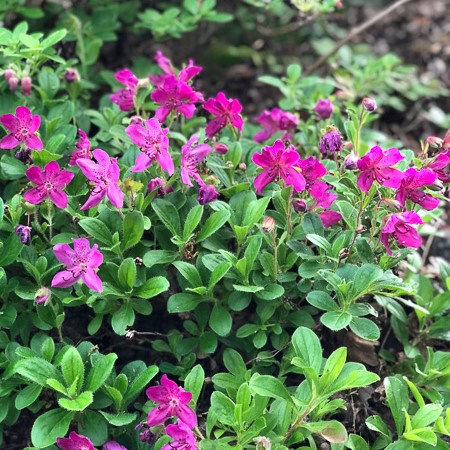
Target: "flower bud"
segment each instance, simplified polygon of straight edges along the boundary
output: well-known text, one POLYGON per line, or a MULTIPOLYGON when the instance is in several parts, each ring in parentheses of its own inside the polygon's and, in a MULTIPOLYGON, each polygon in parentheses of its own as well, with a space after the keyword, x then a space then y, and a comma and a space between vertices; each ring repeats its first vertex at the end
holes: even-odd
POLYGON ((22 95, 27 96, 29 96, 31 93, 32 85, 32 81, 30 77, 26 76, 21 79, 21 89, 22 95))
POLYGON ((294 210, 298 212, 305 212, 307 209, 307 204, 305 200, 301 199, 294 199, 292 203, 293 205, 294 210))
POLYGON ((344 166, 346 170, 355 170, 358 168, 357 165, 359 158, 354 152, 351 153, 345 157, 344 162, 344 166))
POLYGON ((9 83, 9 80, 13 77, 15 76, 15 72, 11 69, 6 69, 4 72, 4 77, 6 82, 9 83))
POLYGON ((139 79, 137 86, 137 89, 143 88, 149 85, 150 81, 148 78, 142 78, 144 79, 139 79))
POLYGON ((22 244, 26 245, 30 245, 31 233, 31 227, 30 227, 23 225, 17 225, 15 228, 15 232, 19 238, 22 244))
POLYGON ((267 233, 274 231, 276 224, 275 220, 271 217, 268 216, 263 219, 262 226, 262 230, 267 233))
POLYGON ((69 83, 73 83, 77 81, 79 81, 80 77, 78 71, 74 68, 68 68, 65 73, 64 75, 64 79, 69 83))
POLYGON ((15 91, 17 89, 19 81, 17 77, 15 76, 11 76, 13 77, 9 78, 8 83, 10 90, 15 91))
POLYGON ((401 205, 397 200, 388 198, 382 198, 380 202, 380 206, 383 206, 392 211, 397 212, 395 211, 400 211, 402 210, 402 206, 401 205))
POLYGON ((271 442, 269 438, 261 436, 259 436, 253 439, 256 447, 256 450, 271 450, 271 442))
POLYGON ((222 143, 216 143, 218 144, 214 144, 213 148, 214 152, 221 155, 226 154, 228 150, 228 146, 226 144, 222 143))
POLYGON ((441 148, 443 144, 444 140, 440 138, 435 136, 428 136, 425 140, 425 145, 427 145, 433 148, 441 148))
POLYGON ((142 125, 143 121, 139 116, 135 115, 130 118, 130 125, 142 125))
POLYGON ((198 193, 197 199, 200 204, 204 205, 215 200, 219 197, 219 193, 215 187, 214 185, 207 184, 205 185, 200 187, 198 193))
POLYGON ((247 165, 243 162, 241 162, 240 164, 239 162, 238 168, 243 171, 245 171, 247 169, 247 165))
POLYGON ((41 287, 36 293, 34 299, 37 305, 38 304, 43 304, 48 300, 49 300, 51 296, 51 292, 49 288, 47 287, 41 287))
POLYGON ((444 188, 444 185, 442 181, 438 179, 436 179, 432 184, 428 185, 427 184, 427 188, 433 191, 439 192, 440 191, 444 188))
POLYGON ((31 157, 31 149, 27 148, 22 148, 15 153, 15 158, 22 162, 26 164, 31 164, 33 161, 31 157))
POLYGON ((376 101, 373 99, 369 97, 364 97, 362 101, 362 105, 365 110, 371 112, 375 110, 377 106, 376 101))
POLYGON ((314 110, 319 116, 322 120, 327 119, 332 115, 334 107, 333 108, 333 103, 328 99, 320 99, 317 103, 314 109, 314 110))
POLYGON ((332 129, 323 135, 319 144, 319 149, 323 157, 326 157, 342 149, 342 142, 340 134, 336 129, 332 129))
POLYGON ((444 151, 450 149, 450 129, 446 134, 443 140, 442 147, 444 151))

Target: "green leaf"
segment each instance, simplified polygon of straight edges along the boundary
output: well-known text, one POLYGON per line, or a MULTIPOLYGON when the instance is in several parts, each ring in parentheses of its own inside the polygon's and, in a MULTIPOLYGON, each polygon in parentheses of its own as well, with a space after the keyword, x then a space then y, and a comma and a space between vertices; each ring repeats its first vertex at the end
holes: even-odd
POLYGON ((412 428, 414 429, 427 427, 429 425, 434 423, 442 413, 443 407, 440 405, 431 403, 433 404, 427 404, 419 408, 419 409, 416 413, 412 418, 411 423, 412 428))
POLYGON ((205 223, 202 227, 196 239, 197 243, 201 242, 209 237, 222 227, 226 223, 230 216, 230 212, 227 210, 220 210, 215 212, 207 219, 205 223))
POLYGON ((168 301, 167 305, 167 309, 169 313, 189 312, 195 309, 200 303, 200 299, 198 295, 186 293, 178 293, 171 296, 168 301))
POLYGON ((385 378, 384 383, 387 402, 391 410, 392 415, 394 419, 398 436, 402 435, 405 422, 405 416, 403 410, 407 411, 409 404, 409 398, 408 389, 404 381, 398 378, 392 376, 385 378))
POLYGON ((251 286, 235 285, 234 283, 233 287, 236 291, 250 293, 255 293, 263 290, 265 288, 261 286, 251 286))
POLYGON ((428 444, 434 447, 437 443, 437 437, 435 433, 431 429, 430 427, 424 428, 414 429, 409 432, 405 432, 402 437, 410 441, 417 442, 423 442, 428 444))
POLYGON ((266 397, 285 400, 293 406, 295 405, 288 391, 284 385, 279 379, 269 375, 264 375, 254 374, 249 382, 249 386, 252 391, 257 394, 266 397))
POLYGON ((7 239, 3 242, 3 246, 0 252, 0 267, 5 267, 15 262, 23 247, 23 245, 20 241, 19 237, 15 233, 11 233, 7 239))
POLYGON ((33 357, 22 360, 16 362, 14 367, 16 372, 23 376, 29 380, 38 384, 42 386, 46 386, 47 379, 52 378, 59 380, 61 378, 60 374, 56 368, 46 360, 42 358, 37 357, 33 357))
POLYGON ((98 390, 104 383, 111 373, 114 366, 114 364, 117 359, 117 355, 115 353, 111 353, 107 355, 103 355, 98 359, 96 359, 87 377, 85 389, 94 392, 98 390))
POLYGON ((125 413, 113 414, 102 411, 99 411, 110 424, 117 427, 122 427, 127 425, 133 422, 136 418, 136 414, 132 413, 125 413))
POLYGON ((163 223, 167 229, 171 232, 173 236, 181 236, 181 226, 179 214, 177 208, 170 202, 164 199, 155 199, 152 203, 152 207, 159 218, 163 223))
POLYGON ((153 298, 163 292, 167 291, 170 285, 168 280, 162 276, 157 276, 149 279, 141 286, 133 290, 133 295, 134 295, 140 298, 147 299, 153 298))
POLYGON ((380 335, 380 331, 377 325, 372 321, 370 319, 357 317, 353 317, 349 325, 350 329, 358 336, 364 339, 371 340, 375 340, 379 339, 380 335))
POLYGON ((377 432, 381 434, 386 437, 389 441, 392 439, 392 434, 386 424, 380 416, 374 415, 376 416, 371 416, 366 419, 366 424, 369 429, 377 432))
POLYGON ((120 265, 118 271, 118 280, 120 284, 125 290, 127 292, 131 291, 134 285, 136 278, 136 265, 133 258, 125 258, 120 265))
POLYGON ((232 325, 232 318, 229 312, 224 308, 216 303, 213 308, 211 314, 209 321, 209 324, 212 330, 220 336, 226 336, 230 333, 232 325))
POLYGON ((31 432, 31 439, 34 446, 40 448, 48 447, 56 442, 57 437, 65 436, 69 428, 69 426, 74 414, 73 412, 63 410, 58 408, 46 412, 38 417, 37 418, 34 423, 31 432))
POLYGON ((203 286, 203 282, 197 269, 194 265, 183 261, 175 261, 173 264, 184 278, 192 285, 190 286, 196 287, 203 286))
POLYGON ((332 250, 331 244, 322 236, 315 234, 308 234, 307 233, 306 238, 316 246, 324 250, 327 254, 331 254, 332 250))
POLYGON ((61 361, 61 368, 63 376, 67 386, 71 386, 76 380, 77 389, 78 393, 84 381, 84 365, 81 356, 76 348, 71 345, 64 354, 64 355, 61 361))
POLYGON ((230 262, 225 261, 221 263, 220 263, 215 267, 210 276, 208 286, 208 291, 211 292, 219 281, 227 274, 230 269, 232 265, 230 262))
POLYGON ((256 296, 261 299, 264 300, 268 301, 276 299, 282 297, 285 291, 283 286, 276 284, 272 283, 265 286, 264 289, 256 293, 256 296))
POLYGON ((313 306, 321 310, 328 311, 336 311, 340 308, 327 292, 321 291, 312 291, 307 295, 306 300, 313 306))
POLYGON ((135 210, 130 212, 125 216, 123 224, 123 246, 124 250, 127 250, 139 243, 141 239, 144 232, 145 227, 144 218, 141 212, 135 210))
POLYGON ((141 372, 140 372, 129 386, 123 398, 123 402, 125 406, 128 406, 141 392, 149 383, 159 371, 158 367, 154 365, 151 365, 141 372))
POLYGON ((87 218, 80 220, 79 224, 81 228, 94 238, 101 242, 110 246, 114 245, 113 244, 112 239, 112 235, 109 229, 103 222, 98 219, 92 218, 87 218))
POLYGON ((211 411, 218 420, 223 424, 233 426, 235 425, 236 421, 234 414, 235 406, 234 402, 224 394, 218 391, 214 391, 211 396, 211 411))
POLYGON ((133 309, 129 303, 125 303, 113 314, 111 322, 112 327, 115 333, 119 335, 125 335, 127 327, 133 325, 135 318, 135 314, 133 309))
POLYGON ((187 215, 183 230, 183 239, 185 242, 188 241, 191 235, 200 222, 203 214, 203 206, 199 205, 195 205, 197 206, 192 207, 187 215))
POLYGON ((99 446, 105 443, 108 438, 108 425, 106 419, 97 412, 87 409, 82 414, 83 420, 78 420, 78 433, 85 436, 88 436, 94 446, 99 446))
POLYGON ((68 31, 66 29, 62 29, 53 32, 46 38, 41 42, 41 46, 44 50, 45 49, 54 45, 60 41, 66 36, 68 31))
POLYGON ((356 208, 350 202, 343 200, 339 201, 336 201, 336 205, 344 220, 350 229, 353 230, 356 228, 357 218, 358 213, 356 208))
POLYGON ((146 253, 143 258, 143 262, 145 266, 150 268, 155 265, 171 263, 177 259, 177 252, 165 250, 151 250, 146 253))
POLYGON ((63 408, 70 411, 82 411, 88 407, 93 401, 93 393, 89 391, 86 391, 82 393, 75 399, 60 398, 58 401, 59 405, 63 408))
POLYGON ((184 382, 184 389, 187 391, 192 393, 194 406, 196 404, 199 397, 204 384, 205 376, 203 367, 199 364, 198 364, 192 368, 186 378, 184 382))
POLYGON ((342 347, 337 349, 331 354, 327 360, 324 368, 323 373, 319 380, 319 387, 322 389, 326 389, 333 381, 337 379, 341 372, 344 366, 346 359, 347 353, 347 349, 344 347, 342 347))
POLYGON ((379 266, 372 264, 365 264, 358 268, 354 277, 351 289, 349 295, 352 299, 356 300, 358 298, 366 292, 370 292, 370 286, 383 276, 383 271, 379 266))
POLYGON ((322 350, 319 339, 313 331, 305 327, 299 327, 292 336, 292 343, 297 357, 301 359, 304 363, 304 367, 313 369, 316 374, 319 374, 322 363, 322 350))
POLYGON ((342 443, 346 441, 348 437, 347 432, 343 424, 335 420, 330 421, 314 422, 308 423, 304 423, 302 426, 307 429, 313 433, 318 434, 331 443, 342 443))
POLYGON ((352 320, 352 315, 347 312, 337 311, 330 311, 323 314, 320 318, 321 323, 330 329, 334 331, 338 331, 345 328, 352 320))
POLYGON ((18 393, 15 399, 15 405, 16 409, 21 410, 31 405, 39 396, 44 386, 38 384, 32 383, 26 387, 18 393))
POLYGON ((52 388, 54 390, 65 395, 68 395, 68 389, 59 381, 53 378, 48 378, 46 384, 52 388))

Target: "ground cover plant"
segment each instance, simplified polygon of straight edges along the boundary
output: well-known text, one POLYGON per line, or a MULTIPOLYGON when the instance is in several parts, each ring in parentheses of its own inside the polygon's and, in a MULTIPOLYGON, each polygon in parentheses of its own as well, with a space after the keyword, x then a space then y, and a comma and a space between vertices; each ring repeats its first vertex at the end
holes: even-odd
MULTIPOLYGON (((242 1, 227 7, 214 0, 173 2, 106 2, 94 0, 67 5, 45 2, 30 5, 21 0, 11 0, 0 7, 4 25, 0 30, 0 445, 5 449, 120 450, 222 449, 443 450, 450 444, 450 354, 449 350, 450 265, 443 254, 432 254, 433 242, 444 242, 450 177, 450 138, 445 113, 429 113, 422 117, 440 116, 434 134, 417 135, 411 146, 382 126, 384 111, 405 111, 414 103, 449 93, 438 79, 421 80, 417 70, 392 54, 372 55, 365 45, 350 46, 348 37, 329 47, 341 15, 353 7, 338 1, 242 1), (271 97, 254 108, 217 81, 231 58, 252 59, 260 74, 254 98, 271 97), (284 37, 293 37, 325 57, 305 67, 298 57, 281 57, 275 50, 286 45, 284 37), (169 57, 171 47, 189 47, 189 37, 199 32, 212 41, 204 44, 205 63, 199 62, 195 51, 177 61, 169 57), (259 53, 254 36, 269 36, 274 47, 259 53), (126 50, 126 59, 113 61, 113 42, 126 50), (141 42, 150 38, 156 43, 151 55, 141 42)), ((378 21, 408 1, 401 0, 379 12, 378 21)), ((370 19, 350 35, 354 36, 375 23, 370 19)))

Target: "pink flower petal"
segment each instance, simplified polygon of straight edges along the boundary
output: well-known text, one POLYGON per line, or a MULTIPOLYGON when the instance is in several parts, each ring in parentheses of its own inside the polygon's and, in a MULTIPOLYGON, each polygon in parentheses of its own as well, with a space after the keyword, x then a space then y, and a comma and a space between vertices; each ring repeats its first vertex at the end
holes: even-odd
POLYGON ((39 137, 31 134, 25 137, 25 142, 28 148, 38 150, 42 150, 43 148, 43 144, 39 137))
POLYGON ((66 288, 71 286, 77 282, 80 278, 81 276, 79 275, 74 277, 73 273, 70 271, 65 270, 67 271, 62 271, 57 273, 53 278, 51 284, 52 287, 61 288, 66 288))
POLYGON ((95 271, 91 268, 87 268, 85 272, 81 275, 81 277, 85 284, 91 289, 98 292, 102 292, 103 291, 103 287, 102 282, 95 271))
POLYGON ((24 200, 32 204, 38 204, 42 202, 47 197, 48 193, 45 189, 39 188, 33 188, 24 193, 24 200))
POLYGON ((51 200, 55 205, 55 206, 59 208, 64 209, 67 207, 68 203, 68 197, 66 193, 59 189, 53 189, 49 191, 49 196, 51 200))
POLYGON ((20 141, 16 139, 14 135, 10 134, 5 136, 0 140, 0 148, 5 149, 10 149, 14 148, 20 144, 20 141))

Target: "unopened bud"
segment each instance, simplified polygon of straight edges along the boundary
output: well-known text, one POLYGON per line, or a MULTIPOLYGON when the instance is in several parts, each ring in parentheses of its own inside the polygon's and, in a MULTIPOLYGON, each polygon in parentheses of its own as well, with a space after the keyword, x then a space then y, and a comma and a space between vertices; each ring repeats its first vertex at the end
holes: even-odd
POLYGON ((135 330, 128 330, 126 333, 126 338, 131 339, 133 339, 135 334, 135 330))
POLYGON ((31 156, 31 149, 27 148, 22 148, 15 153, 15 158, 22 162, 26 164, 30 164, 33 162, 31 156))
POLYGON ((362 101, 362 105, 365 110, 371 112, 375 110, 377 106, 376 101, 373 99, 369 97, 364 97, 362 101))
POLYGON ((136 115, 131 117, 130 122, 131 125, 141 125, 143 121, 139 116, 136 115))
POLYGON ((238 168, 243 171, 246 171, 247 167, 245 163, 241 162, 240 164, 239 162, 238 168))
POLYGON ((36 293, 34 299, 37 305, 38 304, 44 304, 49 300, 51 296, 51 292, 49 288, 47 287, 41 287, 36 293))
POLYGON ((143 259, 139 257, 136 257, 134 260, 134 261, 137 267, 138 266, 142 266, 143 264, 143 259))
POLYGON ((444 185, 442 181, 438 179, 437 179, 431 184, 426 186, 431 190, 437 192, 442 190, 444 187, 444 185))
POLYGON ((222 143, 218 143, 213 146, 214 153, 215 152, 221 155, 226 154, 228 150, 228 146, 226 144, 222 143))
POLYGON ((349 254, 350 253, 348 248, 343 248, 339 251, 338 255, 340 260, 341 259, 346 258, 349 254))
POLYGON ((80 78, 78 71, 74 68, 68 68, 65 73, 64 75, 64 79, 69 83, 73 83, 79 80, 80 78))
POLYGON ((397 200, 389 198, 383 198, 380 202, 380 206, 383 206, 394 212, 403 210, 401 205, 397 200))
POLYGON ((357 163, 359 159, 359 157, 353 152, 346 156, 346 157, 344 160, 344 165, 345 169, 350 170, 355 170, 358 168, 357 163))
POLYGON ((15 232, 16 234, 19 238, 21 243, 25 245, 29 245, 30 244, 31 236, 31 227, 23 225, 17 225, 15 228, 15 232))
POLYGON ((32 85, 32 81, 30 77, 26 76, 21 79, 21 89, 22 95, 27 96, 29 96, 31 93, 32 85))
POLYGON ((204 205, 210 202, 215 201, 219 197, 219 193, 215 187, 214 185, 207 184, 202 186, 201 186, 198 191, 197 201, 202 205, 204 205))
POLYGON ((445 151, 449 149, 450 149, 450 129, 446 134, 443 141, 442 146, 443 150, 445 151))
POLYGON ((143 88, 149 85, 149 81, 150 82, 148 78, 143 78, 138 81, 137 87, 138 89, 143 88))
POLYGON ((322 120, 328 119, 332 115, 334 107, 333 108, 333 103, 328 99, 320 99, 315 106, 314 110, 322 120))
POLYGON ((10 90, 15 91, 17 89, 19 81, 17 77, 15 76, 11 76, 13 77, 9 78, 8 83, 10 90))
POLYGON ((441 148, 444 141, 444 140, 438 137, 434 136, 428 136, 425 140, 425 145, 427 145, 433 148, 441 148))
POLYGON ((227 167, 228 168, 233 168, 234 166, 233 162, 231 161, 226 161, 225 164, 227 167))
POLYGON ((355 229, 356 233, 360 234, 366 231, 367 229, 367 227, 363 225, 360 225, 355 229))
POLYGON ((274 231, 276 224, 275 220, 271 217, 268 216, 263 219, 262 226, 262 230, 267 233, 274 231))
POLYGON ((307 209, 307 204, 305 200, 303 199, 294 199, 292 203, 294 210, 298 212, 305 212, 307 209))
POLYGON ((11 69, 6 69, 4 72, 4 77, 6 82, 9 83, 9 80, 13 77, 15 76, 15 72, 11 69))
POLYGON ((256 450, 271 450, 271 442, 269 438, 261 436, 259 436, 253 439, 256 447, 256 450))

